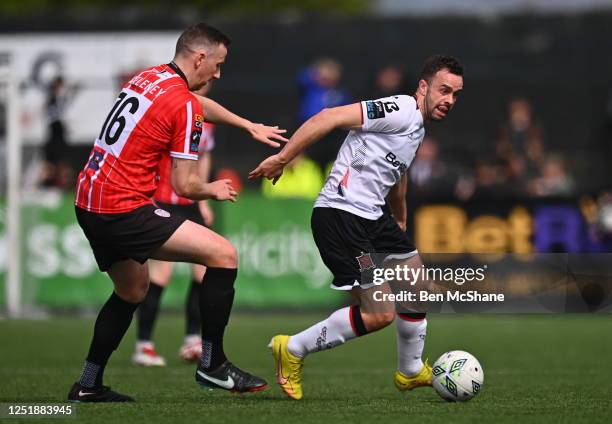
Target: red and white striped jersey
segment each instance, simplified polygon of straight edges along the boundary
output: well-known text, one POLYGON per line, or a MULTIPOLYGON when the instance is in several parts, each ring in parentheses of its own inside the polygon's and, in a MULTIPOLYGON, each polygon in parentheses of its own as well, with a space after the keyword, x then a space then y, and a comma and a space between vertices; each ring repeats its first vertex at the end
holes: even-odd
POLYGON ((175 64, 171 63, 147 69, 138 74, 125 84, 101 129, 84 169, 80 172, 77 182, 75 205, 90 212, 107 214, 128 212, 151 202, 157 186, 157 175, 160 161, 164 156, 197 160, 203 117, 201 105, 189 91, 185 76, 175 64))
MULTIPOLYGON (((153 197, 155 201, 161 202, 167 204, 186 205, 194 203, 193 200, 177 195, 173 189, 171 183, 171 159, 170 155, 165 155, 160 162, 159 166, 158 183, 157 188, 153 197)), ((214 124, 202 122, 197 125, 202 125, 202 134, 200 139, 199 152, 210 153, 214 147, 215 142, 214 137, 214 124)))

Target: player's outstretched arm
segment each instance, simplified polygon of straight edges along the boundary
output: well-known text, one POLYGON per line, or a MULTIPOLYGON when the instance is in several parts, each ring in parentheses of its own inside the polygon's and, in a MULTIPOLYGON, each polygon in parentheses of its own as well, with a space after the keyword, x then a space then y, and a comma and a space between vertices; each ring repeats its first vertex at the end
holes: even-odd
MULTIPOLYGON (((198 155, 198 166, 200 178, 203 182, 209 182, 210 178, 210 173, 212 161, 211 151, 206 151, 205 152, 203 148, 198 155)), ((214 212, 206 200, 198 201, 199 210, 207 226, 212 226, 214 219, 214 212)))
POLYGON ((205 121, 217 124, 223 124, 233 126, 247 131, 253 139, 273 147, 279 147, 281 144, 273 140, 287 142, 288 140, 282 134, 286 133, 286 129, 281 129, 276 126, 269 126, 258 123, 254 123, 233 113, 216 102, 208 98, 193 93, 205 112, 205 121))
POLYGON ((305 122, 293 135, 289 141, 278 154, 271 156, 262 162, 257 168, 250 172, 249 178, 253 178, 264 177, 270 179, 275 183, 282 174, 283 168, 292 160, 309 146, 336 128, 353 129, 359 129, 362 125, 362 112, 360 103, 355 103, 349 105, 324 109, 305 122))
POLYGON ((173 188, 177 195, 194 200, 200 200, 211 199, 236 201, 237 193, 231 185, 231 180, 225 179, 215 181, 207 183, 201 179, 198 167, 198 161, 186 159, 172 158, 171 183, 173 188))
POLYGON ((408 174, 404 174, 396 184, 396 185, 391 188, 387 197, 387 201, 394 217, 399 227, 404 231, 406 230, 407 222, 407 216, 406 197, 408 182, 408 174))

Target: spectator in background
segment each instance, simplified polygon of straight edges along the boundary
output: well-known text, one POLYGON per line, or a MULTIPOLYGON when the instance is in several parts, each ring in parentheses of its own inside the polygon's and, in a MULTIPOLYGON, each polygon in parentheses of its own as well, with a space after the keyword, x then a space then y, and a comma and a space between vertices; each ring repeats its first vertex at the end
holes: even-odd
POLYGON ((48 130, 47 139, 43 148, 45 161, 41 178, 41 186, 47 187, 72 188, 73 171, 66 159, 66 154, 68 147, 66 136, 66 129, 64 123, 64 116, 66 108, 78 90, 76 86, 68 87, 65 83, 63 76, 57 76, 50 84, 48 89, 46 105, 48 124, 48 130))
POLYGON ((465 175, 458 181, 455 192, 456 196, 462 200, 467 200, 471 198, 484 199, 498 199, 508 197, 519 197, 524 194, 521 186, 517 185, 511 178, 511 164, 506 160, 495 157, 486 157, 478 160, 475 166, 473 175, 465 175))
POLYGON ((563 158, 559 155, 552 155, 543 160, 540 176, 529 182, 529 191, 531 195, 539 197, 554 196, 569 196, 574 193, 575 183, 573 178, 567 171, 563 158))
POLYGON ((533 116, 532 107, 528 100, 524 98, 514 98, 508 102, 508 115, 505 122, 502 126, 497 147, 497 156, 509 163, 510 178, 520 185, 525 186, 527 181, 537 176, 542 165, 545 153, 543 139, 543 133, 540 127, 535 121, 533 116))
POLYGON ((299 119, 301 124, 320 111, 325 108, 340 106, 350 103, 351 99, 346 91, 338 87, 342 76, 342 67, 336 60, 329 58, 321 58, 299 73, 300 101, 299 119))
POLYGON ((612 191, 608 191, 600 194, 597 200, 596 215, 592 227, 594 237, 597 248, 595 251, 612 253, 612 191))
POLYGON ((409 170, 411 188, 418 194, 428 195, 443 194, 444 190, 452 185, 448 178, 448 168, 439 157, 439 146, 436 140, 431 137, 426 136, 420 146, 417 152, 416 157, 409 170))
POLYGON ((408 88, 406 86, 406 80, 404 72, 400 66, 392 64, 389 64, 379 69, 374 76, 374 89, 371 98, 375 99, 385 97, 396 95, 403 93, 408 92, 408 88))
POLYGON ((602 163, 606 171, 606 180, 608 184, 612 179, 612 168, 608 164, 609 157, 612 157, 612 88, 610 88, 607 101, 605 118, 603 124, 603 130, 600 137, 600 147, 602 154, 602 163))
POLYGON ((534 121, 531 105, 527 99, 523 98, 516 98, 511 100, 508 105, 508 113, 507 120, 502 126, 498 146, 498 155, 505 158, 513 154, 519 154, 528 150, 532 143, 542 142, 542 132, 540 128, 534 121))
MULTIPOLYGON (((352 100, 347 91, 339 87, 342 77, 342 66, 336 60, 329 58, 320 58, 299 73, 298 78, 300 97, 300 103, 298 115, 298 124, 301 124, 323 109, 349 104, 352 100)), ((322 168, 331 161, 335 160, 337 149, 336 141, 340 138, 340 131, 336 130, 328 135, 319 143, 312 147, 309 153, 311 158, 322 168)))
POLYGON ((272 181, 267 179, 263 179, 262 184, 262 193, 269 198, 299 198, 312 200, 316 198, 323 185, 324 179, 321 169, 314 161, 308 158, 305 154, 301 154, 288 164, 284 171, 282 178, 273 186, 272 181))
POLYGON ((519 152, 512 152, 506 155, 499 157, 508 162, 510 167, 510 177, 518 183, 525 186, 527 180, 533 179, 538 176, 546 155, 542 140, 539 136, 532 138, 525 146, 526 150, 519 152))

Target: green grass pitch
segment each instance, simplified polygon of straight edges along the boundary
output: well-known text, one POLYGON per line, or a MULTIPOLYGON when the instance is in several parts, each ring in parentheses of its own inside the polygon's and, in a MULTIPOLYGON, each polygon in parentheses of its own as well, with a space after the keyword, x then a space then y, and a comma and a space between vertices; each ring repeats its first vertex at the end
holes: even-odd
MULTIPOLYGON (((181 364, 176 354, 184 332, 182 316, 162 314, 156 328, 157 350, 169 360, 168 367, 161 369, 135 368, 129 362, 134 340, 134 328, 130 330, 107 368, 105 383, 136 398, 135 404, 76 404, 77 417, 66 422, 113 423, 117 422, 272 423, 370 422, 417 423, 505 422, 512 423, 608 423, 612 421, 612 317, 603 315, 430 315, 425 355, 433 362, 445 350, 463 349, 473 353, 481 362, 485 371, 485 383, 482 393, 467 404, 444 403, 431 388, 422 388, 409 393, 399 393, 391 383, 395 362, 395 332, 393 328, 355 340, 334 350, 315 354, 307 358, 304 377, 305 398, 297 403, 284 396, 274 382, 273 362, 266 346, 271 336, 278 333, 291 333, 325 317, 325 313, 296 315, 288 312, 275 314, 234 314, 226 337, 226 352, 236 364, 267 379, 271 386, 267 391, 248 395, 233 395, 225 392, 201 390, 194 382, 194 366, 181 364)), ((44 320, 0 321, 0 402, 39 403, 63 402, 71 383, 77 378, 90 340, 93 320, 63 317, 44 320)))

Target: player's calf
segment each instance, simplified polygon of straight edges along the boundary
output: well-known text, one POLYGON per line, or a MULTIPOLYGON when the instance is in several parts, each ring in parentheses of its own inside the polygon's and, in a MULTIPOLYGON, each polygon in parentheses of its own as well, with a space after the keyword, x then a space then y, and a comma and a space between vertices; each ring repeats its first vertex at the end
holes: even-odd
POLYGON ((362 310, 361 315, 363 322, 368 333, 371 332, 377 331, 393 323, 395 316, 395 312, 366 312, 362 310))

